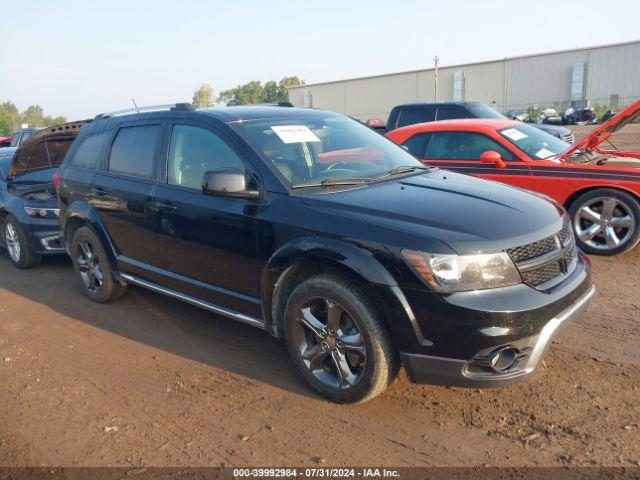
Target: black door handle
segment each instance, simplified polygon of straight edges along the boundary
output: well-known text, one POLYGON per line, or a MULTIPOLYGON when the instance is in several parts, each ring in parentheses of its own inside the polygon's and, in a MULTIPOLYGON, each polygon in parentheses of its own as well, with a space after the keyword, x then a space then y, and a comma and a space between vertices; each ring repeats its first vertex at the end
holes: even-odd
POLYGON ((106 194, 106 190, 101 187, 91 187, 90 189, 90 193, 96 196, 103 196, 106 194))

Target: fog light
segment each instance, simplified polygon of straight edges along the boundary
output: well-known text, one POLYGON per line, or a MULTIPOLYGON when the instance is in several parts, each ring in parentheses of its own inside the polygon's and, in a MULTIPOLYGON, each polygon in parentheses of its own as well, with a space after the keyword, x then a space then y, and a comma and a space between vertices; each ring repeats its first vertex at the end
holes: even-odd
POLYGON ((517 353, 515 349, 511 348, 506 348, 492 352, 489 356, 490 365, 493 370, 497 372, 503 372, 509 369, 514 366, 517 360, 517 353))

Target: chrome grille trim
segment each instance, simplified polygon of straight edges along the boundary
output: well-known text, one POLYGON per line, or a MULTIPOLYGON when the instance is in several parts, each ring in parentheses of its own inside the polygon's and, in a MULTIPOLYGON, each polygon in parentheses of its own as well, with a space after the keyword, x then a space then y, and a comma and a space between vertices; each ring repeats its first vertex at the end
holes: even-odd
POLYGON ((565 220, 561 229, 554 235, 532 243, 506 250, 512 258, 521 275, 523 282, 540 290, 551 288, 561 282, 574 271, 577 265, 577 251, 570 222, 565 220))

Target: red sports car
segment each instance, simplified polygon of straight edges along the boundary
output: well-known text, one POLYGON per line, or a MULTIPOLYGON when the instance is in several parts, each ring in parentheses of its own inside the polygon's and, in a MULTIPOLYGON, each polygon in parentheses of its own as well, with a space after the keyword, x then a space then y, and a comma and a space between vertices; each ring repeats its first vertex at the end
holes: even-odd
POLYGON ((498 181, 544 194, 554 199, 567 209, 572 220, 579 247, 590 254, 613 255, 632 249, 640 240, 640 152, 627 152, 616 149, 603 151, 600 147, 616 130, 640 117, 640 100, 596 128, 587 136, 572 146, 534 127, 517 121, 498 119, 473 119, 451 120, 418 124, 391 131, 386 137, 406 148, 426 164, 498 181))

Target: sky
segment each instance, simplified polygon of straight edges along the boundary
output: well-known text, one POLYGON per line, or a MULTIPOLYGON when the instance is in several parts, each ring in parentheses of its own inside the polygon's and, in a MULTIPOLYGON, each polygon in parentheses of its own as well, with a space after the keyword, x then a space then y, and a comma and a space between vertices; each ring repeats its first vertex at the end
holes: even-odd
POLYGON ((98 113, 130 107, 132 97, 139 106, 190 101, 195 88, 206 82, 218 92, 252 80, 265 81, 295 74, 310 83, 433 67, 433 56, 438 55, 441 66, 640 39, 640 3, 636 0, 526 0, 445 0, 435 1, 285 0, 281 1, 153 0, 105 1, 45 0, 0 0, 3 21, 0 27, 0 102, 13 101, 21 111, 34 103, 42 106, 46 114, 66 116, 70 120, 92 117, 98 113))

